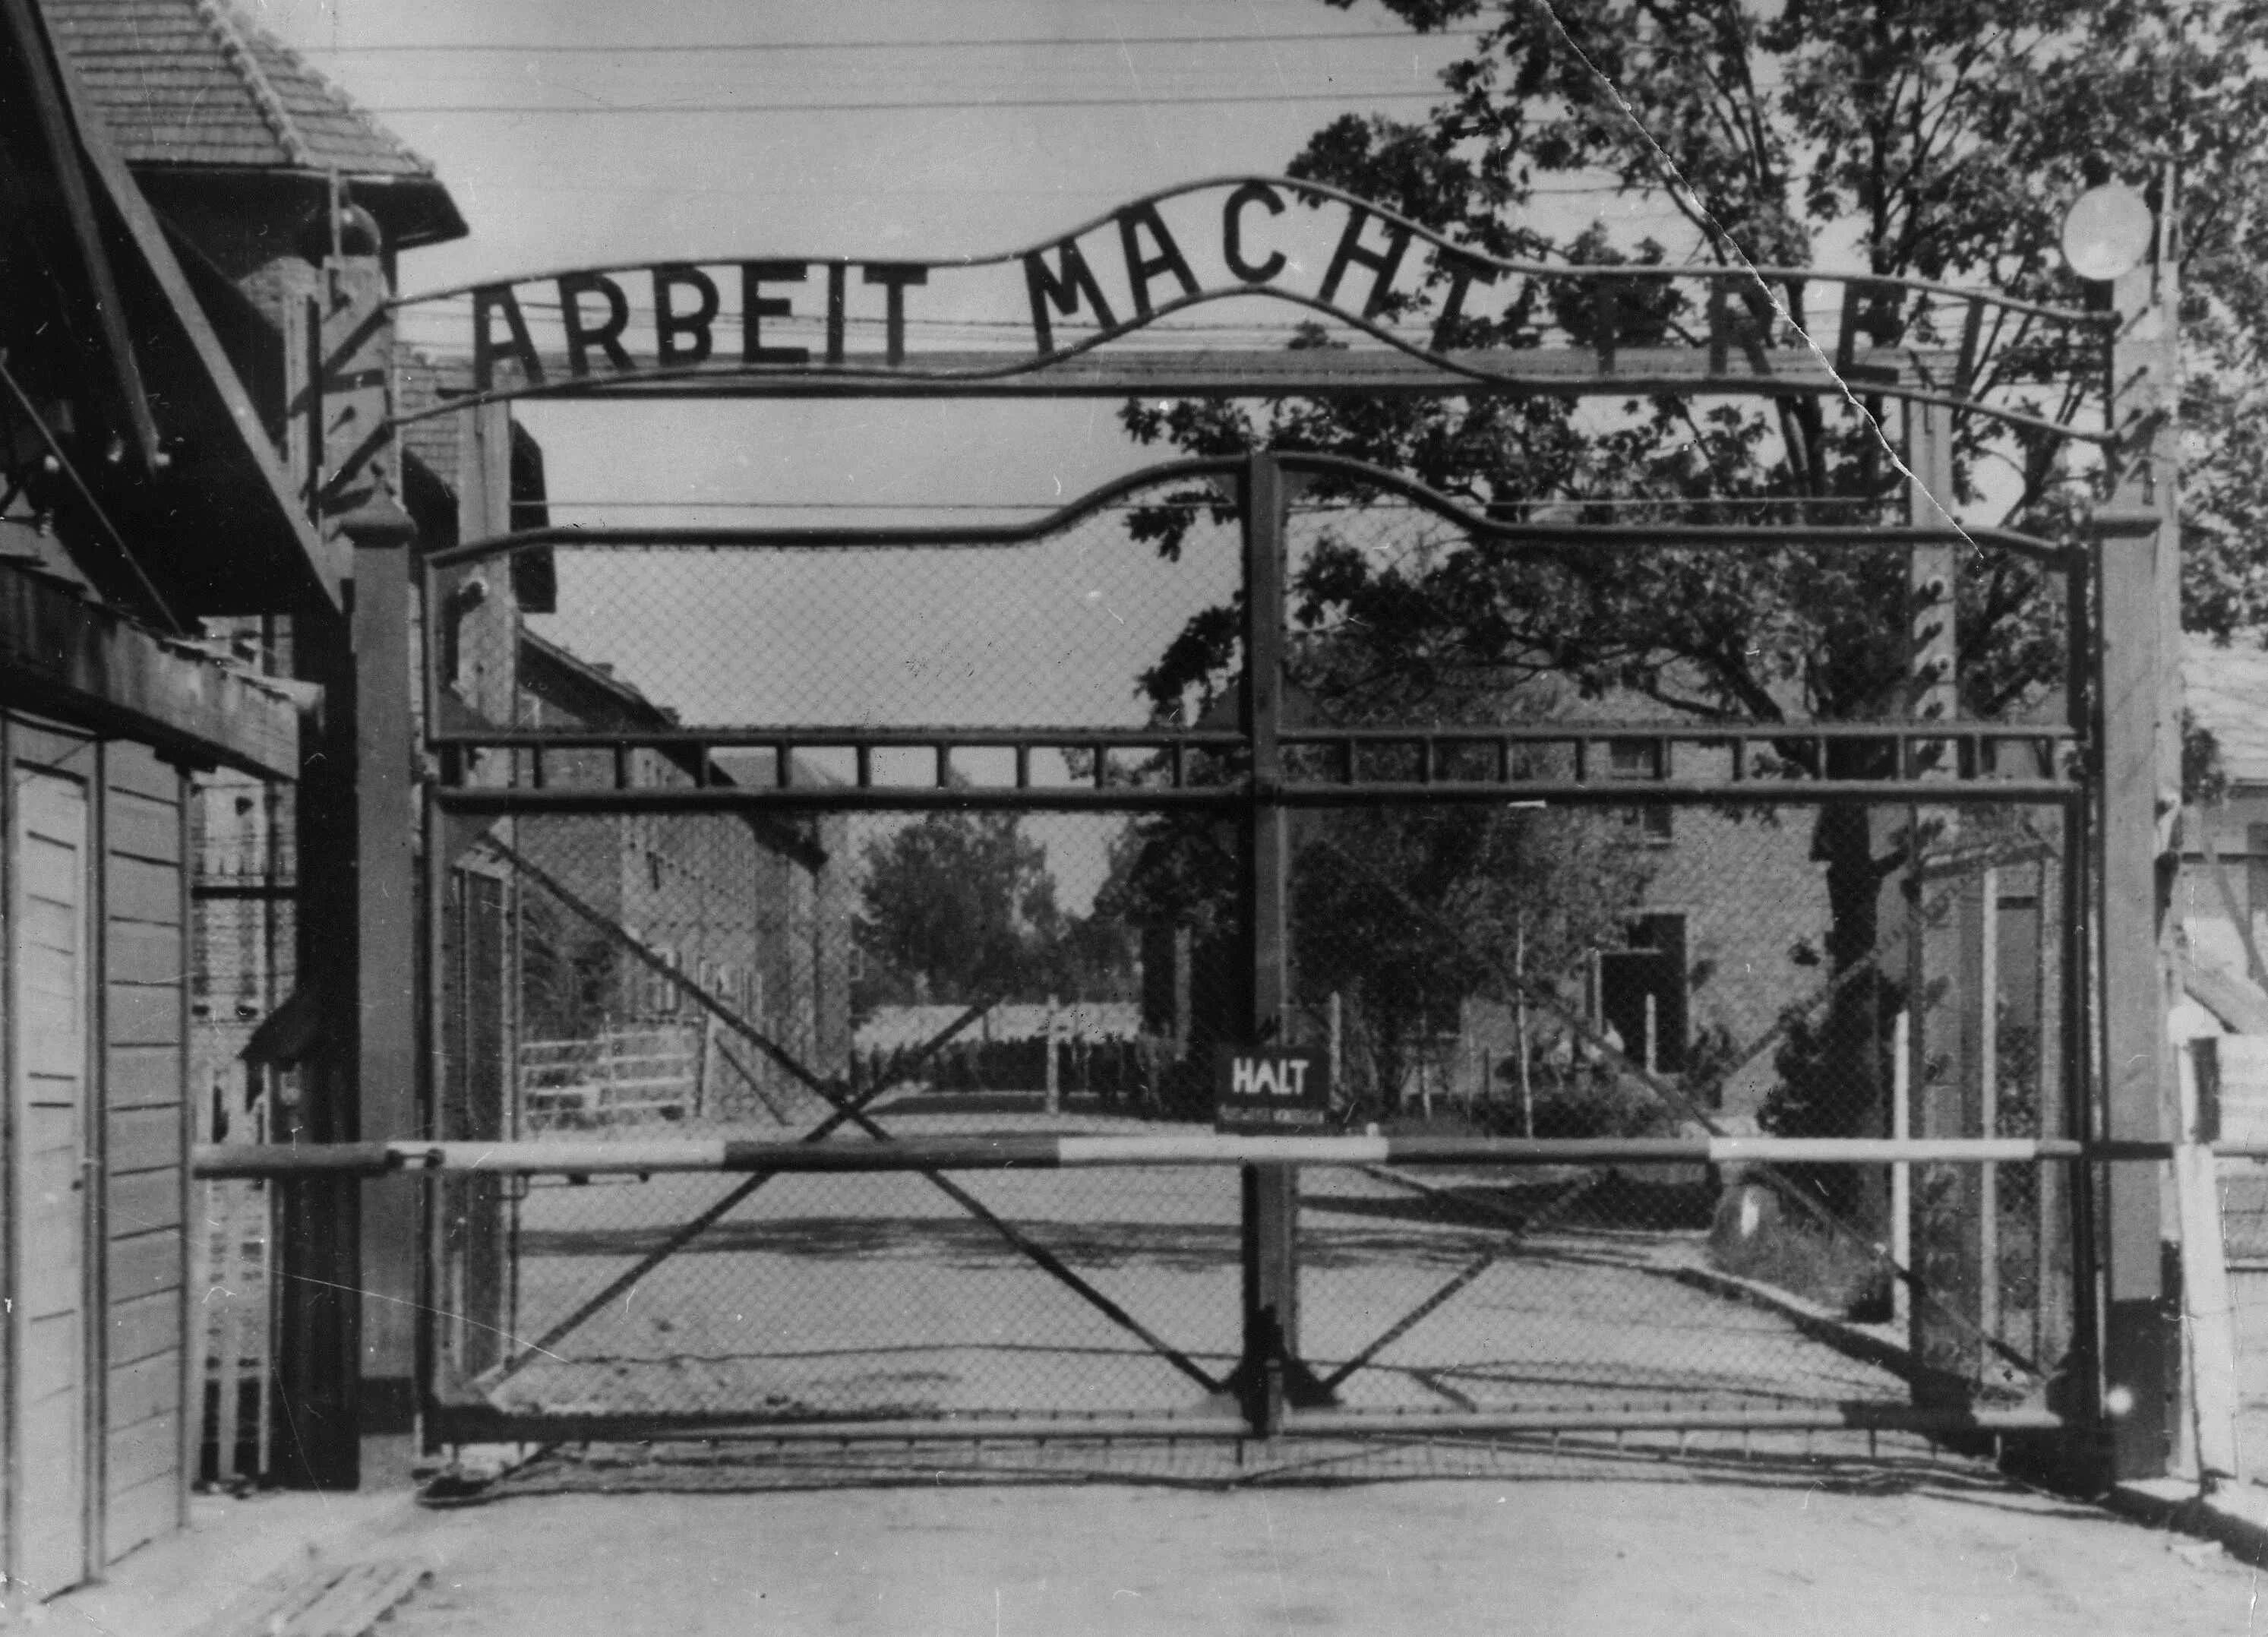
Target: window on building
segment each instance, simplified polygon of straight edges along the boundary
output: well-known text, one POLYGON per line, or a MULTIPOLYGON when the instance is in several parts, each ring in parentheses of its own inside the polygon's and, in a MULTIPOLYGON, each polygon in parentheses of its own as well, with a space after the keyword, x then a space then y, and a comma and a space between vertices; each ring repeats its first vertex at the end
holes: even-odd
MULTIPOLYGON (((1669 761, 1667 741, 1656 739, 1616 740, 1609 744, 1608 775, 1615 780, 1657 781, 1668 777, 1669 761)), ((1667 804, 1654 802, 1623 809, 1624 822, 1638 831, 1643 839, 1652 844, 1665 844, 1674 838, 1674 809, 1667 804)))

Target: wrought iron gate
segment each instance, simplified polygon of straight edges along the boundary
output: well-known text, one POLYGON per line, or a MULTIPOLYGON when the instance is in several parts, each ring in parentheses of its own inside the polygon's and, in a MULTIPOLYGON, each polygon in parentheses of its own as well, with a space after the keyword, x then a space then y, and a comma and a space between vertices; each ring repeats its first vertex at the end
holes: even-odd
POLYGON ((2075 1186, 2084 1017, 2084 559, 2047 542, 1854 512, 1830 525, 1759 501, 1738 525, 1478 513, 1396 475, 1321 454, 1259 453, 1152 468, 1026 526, 851 530, 536 530, 434 555, 424 589, 433 1137, 430 1277, 425 1414, 436 1441, 746 1432, 828 1437, 1714 1426, 2047 1428, 2093 1417, 2086 1189, 2075 1186), (1554 680, 1546 649, 1486 641, 1480 601, 1580 595, 1569 553, 1645 551, 1663 596, 1684 594, 1683 566, 1723 554, 1905 604, 1916 553, 1959 544, 1962 571, 2036 606, 2036 638, 2066 657, 2066 714, 1849 723, 1803 719, 1769 694, 1746 716, 1705 719, 1650 704, 1675 682, 1587 699, 1554 680), (1210 1134, 1212 1047, 1271 1041, 1314 1047, 1336 1064, 1335 1136, 1240 1145, 1210 1134), (548 558, 556 612, 528 613, 512 591, 548 558))

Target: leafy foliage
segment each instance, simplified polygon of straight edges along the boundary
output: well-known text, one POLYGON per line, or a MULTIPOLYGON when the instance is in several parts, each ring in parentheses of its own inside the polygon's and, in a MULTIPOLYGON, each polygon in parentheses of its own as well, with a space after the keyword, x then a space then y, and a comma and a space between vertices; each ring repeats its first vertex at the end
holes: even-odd
MULTIPOLYGON (((1392 1095, 1444 1033, 1454 1033, 1460 1002, 1479 995, 1510 1001, 1512 951, 1523 943, 1535 972, 1568 970, 1590 947, 1622 941, 1622 917, 1638 900, 1644 857, 1616 818, 1475 807, 1406 807, 1294 813, 1290 818, 1292 956, 1299 998, 1312 1009, 1333 993, 1343 1002, 1348 1073, 1359 1091, 1392 1095)), ((1351 726, 1425 719, 1475 726, 1527 719, 1545 709, 1553 688, 1535 668, 1492 663, 1454 639, 1426 592, 1394 568, 1372 583, 1361 619, 1344 617, 1340 586, 1366 573, 1369 559, 1354 540, 1326 532, 1308 553, 1295 591, 1285 661, 1292 716, 1351 726)), ((1137 822, 1120 870, 1097 905, 1130 922, 1189 928, 1197 943, 1227 959, 1235 935, 1237 869, 1233 839, 1214 821, 1166 813, 1137 822)), ((1217 717, 1227 716, 1236 687, 1237 622, 1204 616, 1191 622, 1145 681, 1156 712, 1168 715, 1192 692, 1217 717)), ((1429 560, 1439 542, 1398 535, 1406 564, 1429 560)), ((1211 1027, 1240 1034, 1242 1025, 1223 1014, 1211 1027)))
POLYGON ((1024 834, 1016 815, 998 812, 941 812, 869 843, 863 855, 862 903, 852 930, 865 964, 853 1009, 861 1015, 884 1003, 1025 1000, 1123 993, 1130 983, 1130 958, 1121 930, 1107 918, 1070 916, 1059 907, 1045 848, 1024 834))
MULTIPOLYGON (((1775 9, 1729 0, 1386 0, 1415 29, 1480 22, 1475 49, 1447 72, 1444 103, 1424 122, 1342 117, 1313 137, 1292 169, 1374 197, 1478 249, 1592 262, 1615 259, 1599 227, 1557 244, 1522 218, 1544 190, 1577 181, 1672 212, 1697 261, 1800 269, 1829 259, 1877 274, 1983 285, 2022 299, 2078 304, 2087 294, 2058 254, 2062 212, 2086 186, 2123 180, 2169 210, 2184 291, 2185 623, 2214 633, 2268 623, 2268 555, 2257 526, 2268 490, 2262 348, 2268 340, 2268 158, 2254 136, 2268 116, 2268 79, 2258 72, 2268 14, 2223 0, 1793 0, 1775 9)), ((1769 476, 1721 442, 1704 446, 1712 468, 1797 495, 1867 491, 1886 481, 1872 431, 1783 405, 1769 476)), ((1979 499, 1987 471, 2004 520, 2052 533, 2078 504, 2054 442, 1960 427, 1962 497, 1979 499)), ((1512 462, 1471 460, 1498 441, 1484 407, 1412 409, 1397 439, 1410 470, 1482 493, 1501 491, 1512 462)), ((1637 440, 1648 457, 1634 494, 1701 468, 1673 447, 1683 431, 1675 414, 1637 440)), ((1580 434, 1564 467, 1529 478, 1528 492, 1580 493, 1580 434)), ((2038 365, 2039 337, 1999 336, 2007 371, 2038 365)), ((1775 279, 1773 294, 1800 324, 1812 319, 1802 279, 1775 279)), ((1963 646, 1981 654, 2007 641, 1998 618, 1985 618, 1963 646)), ((1453 339, 1466 346, 1509 340, 1484 325, 1453 339)), ((1883 312, 1876 339, 1901 340, 1899 314, 1883 312)))
MULTIPOLYGON (((1832 263, 2076 307, 2091 297, 2059 257, 2062 214, 2084 188, 2116 178, 2160 204, 2183 285, 2184 621, 2217 635, 2268 622, 2268 391, 2261 367, 2268 331, 2268 158, 2254 136, 2268 118, 2268 11, 2208 0, 1384 0, 1413 29, 1481 26, 1428 118, 1343 117, 1315 133, 1289 169, 1373 200, 1478 251, 1578 265, 1674 262, 1750 269, 1749 311, 1807 332, 1822 318, 1804 269, 1832 263), (1535 207, 1581 187, 1675 224, 1628 244, 1600 221, 1556 238, 1535 207)), ((1418 559, 1325 549, 1295 564, 1294 590, 1308 627, 1363 632, 1369 682, 1381 694, 1515 692, 1552 676, 1589 697, 1636 697, 1698 720, 1864 719, 1904 713, 1908 565, 1898 551, 1440 551, 1418 559)), ((1788 397, 1759 403, 1658 396, 1605 407, 1540 396, 1128 405, 1130 433, 1206 455, 1260 446, 1327 452, 1396 468, 1491 515, 1624 523, 1899 520, 1907 480, 1878 403, 1788 397)), ((1964 553, 1957 579, 1956 669, 1962 714, 1986 718, 2045 708, 2063 681, 2062 596, 2036 563, 2007 553, 1964 553)), ((2080 537, 2097 476, 2051 435, 1956 416, 1953 507, 2052 540, 2080 537)), ((1863 811, 1830 805, 1818 814, 1812 852, 1824 866, 1832 918, 1823 955, 1839 974, 1873 949, 1882 882, 1902 858, 1863 811)), ((2016 313, 1995 321, 1977 387, 2051 421, 2073 412, 2099 380, 2061 333, 2016 313)), ((1799 1052, 1816 1084, 1869 1085, 1879 997, 1855 985, 1799 1052)), ((1190 630, 1146 682, 1160 709, 1226 666, 1233 623, 1190 630)), ((1508 349, 1537 344, 1536 314, 1520 306, 1436 327, 1436 345, 1508 349)), ((1927 306, 1883 301, 1861 313, 1877 344, 1945 342, 1927 306)), ((1786 760, 1841 778, 1883 772, 1878 748, 1786 744, 1786 760)), ((1691 317, 1668 297, 1624 311, 1630 344, 1683 332, 1691 317)), ((1579 342, 1585 310, 1548 278, 1528 287, 1579 342)), ((1867 1130, 1881 1113, 1860 1101, 1822 1125, 1867 1130)), ((1164 508, 1144 527, 1169 552, 1179 543, 1164 508)))

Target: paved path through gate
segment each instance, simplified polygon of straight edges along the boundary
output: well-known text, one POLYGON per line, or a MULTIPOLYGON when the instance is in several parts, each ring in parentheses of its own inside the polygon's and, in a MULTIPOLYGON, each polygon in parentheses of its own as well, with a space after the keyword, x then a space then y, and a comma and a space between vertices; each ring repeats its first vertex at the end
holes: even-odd
POLYGON ((1970 1463, 1917 1459, 1826 1469, 1763 1459, 1705 1466, 1646 1460, 1535 1456, 1513 1456, 1489 1477, 1324 1488, 1207 1491, 1167 1486, 896 1487, 778 1493, 529 1495, 428 1518, 420 1533, 446 1567, 387 1626, 391 1637, 549 1637, 560 1632, 730 1637, 1035 1637, 1309 1632, 1418 1637, 1497 1632, 1623 1637, 2223 1637, 2255 1631, 2256 1572, 2210 1548, 2009 1486, 1970 1463))
MULTIPOLYGON (((1221 1413, 1227 1407, 1082 1299, 1038 1273, 1020 1253, 915 1174, 779 1176, 496 1390, 506 1408, 553 1414, 740 1413, 769 1419, 843 1412, 885 1419, 975 1413, 1221 1413)), ((1407 1190, 1350 1168, 1315 1168, 1303 1182, 1301 1292, 1312 1362, 1325 1374, 1351 1360, 1430 1292, 1476 1265, 1483 1271, 1344 1381, 1344 1407, 1361 1410, 1793 1409, 1906 1399, 1904 1380, 1806 1337, 1778 1312, 1682 1283, 1673 1273, 1703 1261, 1699 1231, 1588 1231, 1570 1223, 1518 1241, 1490 1222, 1433 1220, 1407 1190)), ((1218 1379, 1237 1358, 1241 1268, 1236 1173, 1226 1168, 969 1173, 964 1185, 1218 1379)), ((659 1244, 727 1186, 727 1179, 689 1174, 534 1187, 521 1217, 521 1333, 531 1335, 659 1244)), ((907 1136, 940 1136, 962 1125, 1012 1130, 1016 1117, 909 1117, 891 1127, 907 1136)), ((1094 1118, 1091 1129, 1156 1132, 1157 1125, 1094 1118)), ((1064 1118, 1027 1120, 1060 1132, 1064 1118)))

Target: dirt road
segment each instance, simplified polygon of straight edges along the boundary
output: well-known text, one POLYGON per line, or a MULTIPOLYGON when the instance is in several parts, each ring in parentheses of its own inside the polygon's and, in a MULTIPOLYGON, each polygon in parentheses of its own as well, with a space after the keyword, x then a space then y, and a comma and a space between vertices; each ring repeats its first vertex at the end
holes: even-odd
MULTIPOLYGON (((534 1189, 520 1213, 515 1309, 495 1328, 533 1346, 492 1393, 501 1405, 530 1411, 914 1417, 976 1412, 1173 1414, 1203 1405, 1199 1371, 1217 1382, 1238 1356, 1241 1302, 1238 1176, 1220 1168, 968 1174, 958 1182, 1182 1355, 1171 1361, 1057 1281, 923 1177, 895 1173, 774 1178, 633 1286, 592 1309, 598 1294, 742 1182, 681 1176, 534 1189)), ((1679 1285, 1661 1265, 1673 1250, 1699 1259, 1701 1229, 1647 1220, 1570 1221, 1524 1238, 1352 1168, 1310 1168, 1299 1231, 1304 1355, 1322 1371, 1358 1355, 1368 1361, 1344 1383, 1344 1401, 1362 1409, 1784 1407, 1906 1397, 1904 1382, 1804 1338, 1781 1316, 1679 1285), (1374 1354, 1371 1345, 1422 1300, 1456 1279, 1456 1295, 1374 1354)), ((1538 1197, 1583 1195, 1587 1178, 1521 1178, 1538 1197)))
POLYGON ((1962 1463, 1829 1468, 1777 1464, 1553 1461, 1543 1455, 1484 1476, 1322 1488, 1191 1489, 1157 1486, 838 1488, 749 1493, 564 1493, 525 1496, 423 1520, 416 1544, 445 1558, 433 1584, 394 1617, 390 1637, 555 1637, 556 1633, 719 1636, 1044 1637, 1344 1631, 1382 1637, 1493 1633, 1646 1637, 2183 1637, 2268 1632, 2268 1610, 2255 1611, 2257 1573, 2212 1549, 2008 1486, 1962 1463))

